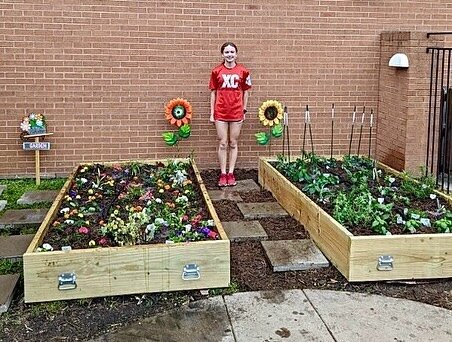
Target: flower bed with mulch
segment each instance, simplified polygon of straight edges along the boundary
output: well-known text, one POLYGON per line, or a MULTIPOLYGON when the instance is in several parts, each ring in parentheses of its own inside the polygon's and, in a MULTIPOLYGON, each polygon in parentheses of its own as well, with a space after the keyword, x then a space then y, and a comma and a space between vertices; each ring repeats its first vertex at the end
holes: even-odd
POLYGON ((51 208, 24 256, 25 302, 81 298, 124 294, 221 287, 228 286, 230 276, 229 241, 219 221, 193 160, 176 160, 164 162, 157 161, 80 165, 69 178, 51 208))
POLYGON ((220 236, 214 229, 214 223, 204 201, 200 188, 191 180, 196 178, 189 162, 177 162, 148 164, 132 163, 106 165, 100 164, 81 165, 75 175, 68 190, 65 194, 56 218, 51 222, 51 228, 46 236, 40 250, 60 249, 64 247, 79 248, 119 246, 153 243, 172 243, 216 239, 220 236))

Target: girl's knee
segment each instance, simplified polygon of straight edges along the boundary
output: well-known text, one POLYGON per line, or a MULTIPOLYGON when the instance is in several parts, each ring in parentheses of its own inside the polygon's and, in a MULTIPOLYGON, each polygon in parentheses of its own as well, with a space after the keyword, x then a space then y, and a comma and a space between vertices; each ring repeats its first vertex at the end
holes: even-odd
POLYGON ((224 150, 228 148, 228 144, 227 141, 220 141, 219 144, 219 148, 222 150, 224 150))

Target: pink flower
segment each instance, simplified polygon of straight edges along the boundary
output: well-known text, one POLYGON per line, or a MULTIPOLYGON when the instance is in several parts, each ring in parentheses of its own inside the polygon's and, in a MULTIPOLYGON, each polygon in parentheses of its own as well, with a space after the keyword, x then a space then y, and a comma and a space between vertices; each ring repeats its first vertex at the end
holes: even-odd
POLYGON ((78 231, 79 233, 84 234, 88 234, 89 232, 89 228, 83 226, 79 228, 78 231))
POLYGON ((98 241, 99 245, 104 246, 108 245, 108 240, 106 238, 102 238, 98 241))

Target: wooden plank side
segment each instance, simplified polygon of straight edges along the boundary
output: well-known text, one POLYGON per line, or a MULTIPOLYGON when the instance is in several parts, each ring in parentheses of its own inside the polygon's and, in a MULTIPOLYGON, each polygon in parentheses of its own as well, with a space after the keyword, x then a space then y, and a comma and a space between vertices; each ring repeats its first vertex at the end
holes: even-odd
POLYGON ((341 225, 324 211, 320 208, 319 213, 318 237, 317 238, 311 234, 314 240, 322 251, 336 268, 348 279, 350 270, 350 254, 352 233, 344 231, 344 227, 341 225))
POLYGON ((194 243, 169 245, 169 271, 169 291, 179 290, 200 289, 222 287, 228 287, 230 280, 230 244, 229 240, 218 240, 214 241, 202 241, 194 243), (182 277, 184 266, 189 264, 196 264, 199 268, 199 279, 188 279, 184 280, 182 277))
POLYGON ((58 214, 58 210, 62 202, 67 191, 70 186, 75 175, 78 169, 78 166, 76 166, 71 173, 55 199, 52 204, 39 228, 29 246, 27 249, 26 253, 30 253, 34 251, 39 245, 41 245, 44 238, 48 231, 50 224, 58 214))
POLYGON ((339 270, 347 278, 349 271, 349 264, 350 238, 352 234, 333 219, 307 196, 304 194, 274 168, 265 160, 262 157, 259 161, 259 181, 267 190, 271 191, 274 196, 280 204, 286 211, 303 225, 317 245, 328 258, 339 270))
POLYGON ((225 232, 220 220, 219 219, 212 202, 207 190, 203 182, 202 178, 198 169, 193 159, 192 161, 192 167, 194 171, 195 175, 203 196, 205 202, 211 215, 221 239, 224 240, 228 240, 228 238, 226 232, 225 232))
POLYGON ((109 248, 97 248, 89 250, 88 254, 86 250, 75 250, 68 252, 56 251, 52 252, 28 253, 23 256, 24 266, 24 291, 25 303, 57 300, 83 298, 102 296, 106 296, 111 294, 111 287, 109 275, 110 261, 110 252, 109 248), (72 272, 76 274, 77 278, 77 288, 72 290, 58 290, 58 276, 65 272, 72 272))
POLYGON ((167 283, 167 273, 164 262, 167 258, 167 251, 164 245, 159 245, 150 245, 130 246, 118 248, 112 248, 110 252, 110 261, 109 273, 111 288, 110 295, 118 295, 149 292, 159 292, 167 290, 163 284, 167 283))
POLYGON ((350 261, 350 270, 349 281, 371 281, 384 280, 407 279, 441 278, 452 277, 452 234, 429 234, 382 236, 361 236, 352 238, 350 261), (377 270, 378 257, 382 255, 391 255, 394 259, 392 271, 381 271, 377 270))

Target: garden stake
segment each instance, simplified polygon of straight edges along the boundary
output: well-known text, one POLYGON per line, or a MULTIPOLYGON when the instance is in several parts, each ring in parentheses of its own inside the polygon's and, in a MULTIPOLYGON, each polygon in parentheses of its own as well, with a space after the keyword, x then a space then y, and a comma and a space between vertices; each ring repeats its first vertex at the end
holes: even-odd
POLYGON ((334 123, 334 112, 335 110, 334 103, 332 104, 331 121, 331 139, 330 154, 330 158, 332 161, 333 155, 333 141, 334 123))
POLYGON ((372 133, 373 117, 373 109, 371 109, 370 118, 369 136, 369 142, 368 155, 369 160, 371 156, 371 139, 372 133))
POLYGON ((314 154, 313 140, 312 136, 311 123, 311 119, 309 111, 307 112, 308 114, 308 123, 309 131, 311 146, 312 154, 314 154))
POLYGON ((284 107, 283 126, 284 126, 283 133, 283 157, 285 157, 285 141, 287 137, 287 146, 288 160, 290 163, 290 141, 289 136, 288 117, 287 106, 284 107))
POLYGON ((307 122, 309 113, 309 109, 307 104, 304 118, 304 128, 303 137, 302 152, 303 158, 305 154, 305 150, 306 132, 307 122))
POLYGON ((356 112, 356 106, 354 106, 353 114, 352 119, 351 136, 350 135, 349 148, 348 155, 352 154, 351 153, 351 148, 353 137, 354 127, 356 112))
POLYGON ((361 143, 362 135, 363 126, 365 113, 365 106, 363 106, 363 110, 361 123, 360 128, 358 144, 357 155, 359 155, 360 151, 360 147, 361 143))

